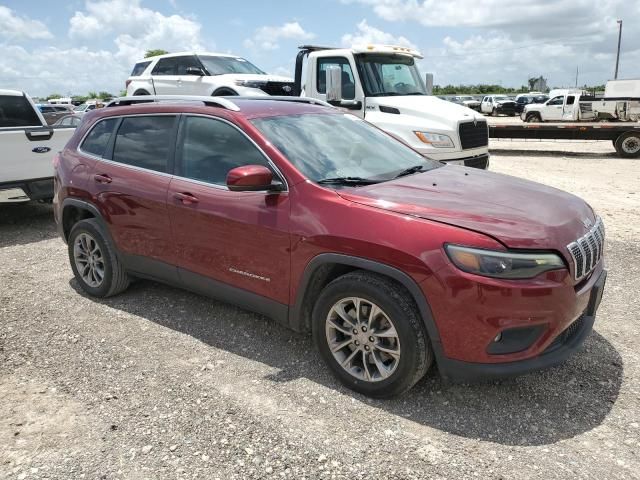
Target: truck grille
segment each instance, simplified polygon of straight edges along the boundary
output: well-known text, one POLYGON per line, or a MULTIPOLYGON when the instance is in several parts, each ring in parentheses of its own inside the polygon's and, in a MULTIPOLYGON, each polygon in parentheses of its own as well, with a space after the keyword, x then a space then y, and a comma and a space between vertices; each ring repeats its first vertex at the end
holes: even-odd
POLYGON ((488 145, 488 130, 486 121, 478 121, 474 122, 467 122, 459 124, 459 133, 462 149, 468 149, 482 147, 488 145))
POLYGON ((264 92, 270 95, 279 96, 294 96, 294 82, 278 82, 270 81, 260 87, 264 92))
POLYGON ((574 262, 574 276, 576 280, 580 280, 591 272, 603 255, 604 245, 604 235, 605 237, 604 225, 600 217, 598 217, 593 227, 582 237, 566 246, 574 262))

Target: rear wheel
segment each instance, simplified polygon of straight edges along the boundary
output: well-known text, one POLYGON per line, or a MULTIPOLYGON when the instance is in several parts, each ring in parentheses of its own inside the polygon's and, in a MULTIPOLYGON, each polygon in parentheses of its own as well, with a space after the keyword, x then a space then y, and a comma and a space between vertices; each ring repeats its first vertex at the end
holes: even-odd
POLYGON ((144 90, 139 90, 134 93, 134 96, 143 96, 150 95, 150 93, 148 91, 144 90))
POLYGON ((496 116, 498 115, 496 108, 493 108, 491 114, 491 115, 495 117, 496 116))
POLYGON ((124 291, 129 285, 129 278, 118 258, 114 249, 99 223, 94 219, 86 219, 80 221, 73 226, 69 235, 68 244, 68 253, 73 273, 81 288, 90 295, 98 297, 108 297, 124 291))
POLYGON ((614 145, 618 154, 623 157, 628 158, 635 158, 640 157, 640 133, 634 132, 627 132, 622 134, 615 140, 614 145))
POLYGON ((418 311, 413 301, 406 291, 397 284, 380 275, 362 271, 357 271, 345 275, 333 281, 324 289, 315 305, 313 313, 313 332, 314 340, 324 360, 342 383, 360 393, 374 397, 383 398, 397 395, 411 388, 427 371, 433 361, 433 353, 418 311))

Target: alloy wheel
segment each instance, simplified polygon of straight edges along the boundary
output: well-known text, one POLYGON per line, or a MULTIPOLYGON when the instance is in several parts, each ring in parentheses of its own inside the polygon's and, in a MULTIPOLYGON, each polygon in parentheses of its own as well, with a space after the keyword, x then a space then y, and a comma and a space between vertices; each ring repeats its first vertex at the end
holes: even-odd
POLYGON ((381 308, 371 301, 358 297, 350 297, 342 299, 335 303, 328 313, 325 331, 329 348, 334 358, 345 371, 360 380, 368 382, 375 382, 387 379, 394 373, 399 364, 401 352, 399 336, 393 323, 389 317, 381 308))
POLYGON ((103 283, 105 272, 105 267, 103 255, 99 245, 95 239, 87 233, 82 232, 75 238, 73 251, 75 264, 77 272, 85 283, 89 286, 95 288, 99 287, 103 283))

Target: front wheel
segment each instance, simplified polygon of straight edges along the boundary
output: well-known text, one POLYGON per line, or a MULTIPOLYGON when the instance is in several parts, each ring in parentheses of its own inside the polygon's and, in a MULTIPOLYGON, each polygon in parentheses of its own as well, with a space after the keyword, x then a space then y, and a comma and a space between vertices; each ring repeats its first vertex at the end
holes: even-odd
POLYGON ((342 383, 353 390, 372 397, 383 398, 394 396, 406 391, 425 375, 433 361, 433 353, 418 311, 411 297, 397 284, 380 275, 362 271, 357 271, 345 275, 333 281, 323 290, 313 310, 313 334, 315 343, 326 363, 342 383))
POLYGON ((494 117, 498 116, 498 114, 496 108, 493 108, 491 114, 491 116, 495 116, 494 117))
POLYGON ((535 113, 533 114, 528 114, 526 117, 525 121, 528 123, 539 123, 541 122, 541 118, 539 114, 535 113))

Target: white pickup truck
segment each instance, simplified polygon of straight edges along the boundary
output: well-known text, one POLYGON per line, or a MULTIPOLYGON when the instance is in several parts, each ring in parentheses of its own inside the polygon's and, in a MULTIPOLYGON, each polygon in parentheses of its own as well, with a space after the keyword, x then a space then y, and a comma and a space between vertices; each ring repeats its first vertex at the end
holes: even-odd
POLYGON ((488 129, 486 119, 478 112, 427 94, 425 83, 416 64, 416 59, 422 58, 419 52, 409 48, 385 45, 366 45, 340 49, 314 46, 301 46, 296 60, 294 94, 319 99, 343 108, 375 125, 409 145, 422 154, 436 160, 480 168, 487 168, 489 160, 488 147, 488 129), (328 90, 328 71, 337 69, 336 81, 332 81, 333 93, 328 90), (303 79, 303 67, 306 58, 306 72, 303 79))
POLYGON ((596 98, 581 90, 556 90, 551 92, 550 98, 547 102, 540 104, 530 104, 525 106, 521 114, 521 119, 526 122, 589 121, 604 121, 609 120, 613 121, 634 122, 640 120, 640 80, 615 80, 607 82, 605 89, 605 94, 603 98, 596 98))
POLYGON ((0 90, 0 204, 25 202, 31 200, 47 201, 53 197, 53 169, 52 160, 54 155, 63 148, 74 132, 74 127, 51 128, 46 122, 30 97, 23 92, 11 90, 0 90))

